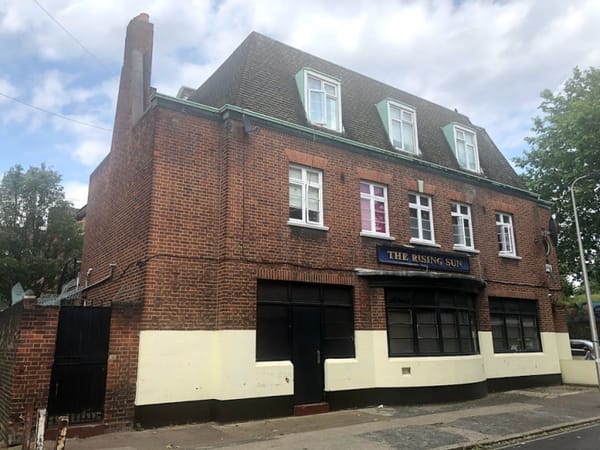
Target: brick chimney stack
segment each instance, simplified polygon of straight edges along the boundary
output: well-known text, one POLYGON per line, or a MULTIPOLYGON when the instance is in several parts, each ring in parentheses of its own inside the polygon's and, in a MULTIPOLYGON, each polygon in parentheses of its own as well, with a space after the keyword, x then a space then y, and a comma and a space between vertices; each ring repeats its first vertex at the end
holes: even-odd
POLYGON ((131 20, 127 28, 125 43, 123 66, 122 66, 114 128, 112 148, 118 147, 127 141, 128 133, 148 107, 151 93, 150 83, 153 45, 153 24, 149 22, 149 14, 142 13, 131 20))

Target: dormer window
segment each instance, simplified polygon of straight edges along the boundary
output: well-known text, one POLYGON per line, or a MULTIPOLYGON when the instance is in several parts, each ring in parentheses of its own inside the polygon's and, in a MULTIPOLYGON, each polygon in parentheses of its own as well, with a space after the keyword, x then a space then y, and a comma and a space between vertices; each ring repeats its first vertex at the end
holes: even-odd
POLYGON ((417 135, 416 110, 410 106, 391 99, 384 99, 376 105, 376 107, 388 136, 390 142, 395 149, 417 155, 419 154, 417 135))
POLYGON ((476 132, 466 127, 456 123, 451 123, 442 128, 444 134, 455 156, 460 167, 473 172, 480 173, 481 171, 479 162, 477 140, 476 132))
POLYGON ((411 153, 417 153, 416 115, 414 110, 396 103, 388 102, 389 118, 389 135, 392 145, 397 149, 411 153))
MULTIPOLYGON (((327 128, 338 132, 342 132, 341 117, 341 94, 339 81, 313 71, 307 70, 302 70, 303 75, 301 79, 303 86, 300 90, 308 121, 313 124, 327 128)), ((295 78, 299 82, 299 76, 295 78)))
POLYGON ((467 129, 455 126, 456 152, 456 156, 460 166, 468 170, 479 172, 479 164, 476 137, 475 133, 467 129))

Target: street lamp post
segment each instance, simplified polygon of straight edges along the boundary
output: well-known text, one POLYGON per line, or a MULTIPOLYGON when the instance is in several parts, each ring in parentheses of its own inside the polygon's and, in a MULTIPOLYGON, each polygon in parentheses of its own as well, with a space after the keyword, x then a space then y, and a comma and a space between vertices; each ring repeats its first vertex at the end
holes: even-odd
POLYGON ((578 218, 574 189, 575 184, 579 181, 586 178, 600 178, 600 171, 595 171, 577 178, 571 183, 570 189, 578 243, 582 270, 582 274, 586 297, 591 332, 594 349, 594 355, 599 387, 600 389, 600 344, 596 325, 595 314, 592 302, 591 295, 583 246, 578 218))

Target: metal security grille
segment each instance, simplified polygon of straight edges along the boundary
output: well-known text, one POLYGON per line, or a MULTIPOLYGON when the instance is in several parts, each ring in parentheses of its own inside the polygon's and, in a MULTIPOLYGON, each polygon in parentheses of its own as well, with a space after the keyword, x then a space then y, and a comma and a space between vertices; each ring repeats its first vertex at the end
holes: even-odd
POLYGON ((81 307, 61 307, 59 317, 54 364, 52 370, 48 406, 49 423, 54 423, 59 416, 68 415, 70 423, 94 422, 102 419, 103 415, 111 312, 111 308, 81 307))

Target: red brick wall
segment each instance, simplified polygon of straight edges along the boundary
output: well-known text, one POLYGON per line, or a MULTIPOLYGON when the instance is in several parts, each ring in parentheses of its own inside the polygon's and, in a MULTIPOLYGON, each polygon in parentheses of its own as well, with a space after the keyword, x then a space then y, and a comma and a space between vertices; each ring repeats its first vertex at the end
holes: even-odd
POLYGON ((264 128, 258 134, 244 135, 239 121, 220 122, 158 108, 147 115, 137 130, 145 142, 132 143, 129 161, 148 159, 144 171, 119 170, 120 175, 109 183, 139 188, 145 194, 134 196, 150 203, 148 208, 135 208, 123 199, 131 190, 113 187, 113 195, 103 200, 113 208, 123 202, 122 219, 114 223, 119 214, 105 212, 107 223, 113 229, 96 238, 110 259, 127 272, 94 291, 95 299, 104 291, 113 293, 112 301, 144 301, 142 328, 165 329, 212 328, 253 328, 255 318, 255 286, 258 272, 269 270, 287 270, 289 279, 311 279, 313 273, 328 274, 328 282, 355 285, 361 313, 357 320, 358 328, 385 329, 385 315, 373 310, 372 297, 383 296, 360 287, 354 268, 399 269, 376 261, 375 248, 383 241, 359 236, 360 222, 358 185, 361 177, 388 182, 390 230, 396 244, 409 244, 408 192, 417 190, 417 180, 423 180, 425 193, 432 196, 436 240, 444 251, 452 250, 450 201, 471 203, 475 244, 480 253, 471 256, 471 275, 485 279, 489 286, 480 299, 480 327, 489 330, 486 305, 488 296, 523 298, 540 301, 541 324, 544 331, 554 330, 548 294, 559 288, 555 255, 544 256, 541 235, 547 224, 550 212, 530 200, 383 159, 280 133, 264 128), (309 164, 324 171, 324 222, 331 229, 326 232, 287 226, 288 192, 287 174, 289 162, 309 164), (496 210, 513 214, 518 260, 498 257, 495 221, 496 210), (547 261, 556 269, 551 276, 544 271, 547 261), (143 188, 152 184, 152 194, 143 188))
POLYGON ((12 411, 11 404, 13 392, 13 385, 16 357, 16 353, 19 341, 19 327, 22 310, 22 304, 17 305, 0 312, 0 442, 9 443, 9 434, 14 433, 12 424, 12 411))
POLYGON ((59 307, 40 307, 28 302, 27 304, 20 303, 0 313, 0 345, 2 349, 0 355, 0 438, 6 443, 12 444, 20 442, 22 434, 22 418, 27 408, 37 409, 47 406, 51 372, 53 363, 59 307))
POLYGON ((147 112, 126 142, 118 145, 92 178, 86 230, 83 270, 94 267, 91 284, 108 273, 108 263, 118 264, 113 278, 85 293, 90 304, 132 305, 127 329, 113 316, 110 348, 106 422, 115 426, 131 423, 134 394, 139 329, 246 329, 255 327, 256 279, 278 279, 351 285, 355 288, 356 329, 385 329, 384 290, 368 288, 366 281, 356 276, 355 268, 403 270, 399 267, 377 263, 376 245, 389 242, 360 236, 359 179, 370 179, 388 184, 389 227, 397 245, 409 244, 408 192, 417 190, 417 180, 423 180, 425 193, 432 196, 436 240, 444 251, 452 251, 450 201, 471 203, 475 245, 480 253, 471 256, 471 275, 484 279, 488 288, 478 297, 480 330, 490 330, 487 296, 522 298, 540 301, 540 330, 555 331, 549 294, 560 288, 556 270, 550 277, 543 270, 547 261, 557 268, 555 256, 544 257, 540 231, 545 230, 550 212, 528 199, 368 154, 263 128, 256 134, 244 135, 241 123, 233 120, 222 121, 155 106, 147 112), (288 168, 291 161, 323 169, 324 222, 329 232, 288 226, 288 168), (498 258, 495 218, 496 210, 513 214, 517 253, 522 260, 498 258))
POLYGON ((121 304, 117 303, 112 305, 110 338, 109 343, 109 355, 107 363, 106 392, 104 410, 104 423, 113 430, 131 427, 134 414, 135 391, 137 372, 137 362, 139 342, 139 329, 141 305, 121 304))

